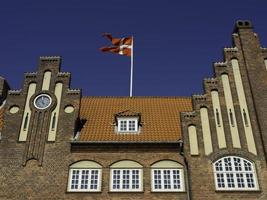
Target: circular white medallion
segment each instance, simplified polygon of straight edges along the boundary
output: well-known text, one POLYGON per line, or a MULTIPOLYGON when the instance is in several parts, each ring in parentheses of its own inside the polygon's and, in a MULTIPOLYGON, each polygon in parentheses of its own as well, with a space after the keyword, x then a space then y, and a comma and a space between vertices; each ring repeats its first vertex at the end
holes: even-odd
POLYGON ((34 100, 34 106, 39 109, 44 109, 48 108, 51 105, 52 101, 51 97, 49 95, 45 94, 41 94, 37 96, 34 100))
POLYGON ((11 106, 9 110, 10 113, 13 114, 17 113, 19 111, 19 107, 15 105, 13 106, 11 106))
POLYGON ((67 113, 72 113, 74 111, 74 107, 71 105, 67 105, 69 106, 66 106, 64 110, 66 114, 67 113))

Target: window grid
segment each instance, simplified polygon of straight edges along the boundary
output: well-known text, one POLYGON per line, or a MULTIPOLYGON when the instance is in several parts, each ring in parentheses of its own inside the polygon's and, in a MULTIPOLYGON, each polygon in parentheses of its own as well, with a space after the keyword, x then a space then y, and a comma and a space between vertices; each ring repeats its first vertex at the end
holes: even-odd
POLYGON ((152 190, 155 191, 165 192, 174 191, 183 191, 183 187, 182 182, 183 184, 182 175, 182 169, 153 169, 152 172, 152 190))
POLYGON ((138 123, 137 119, 119 119, 118 122, 118 130, 119 132, 128 133, 137 132, 138 130, 138 123))
POLYGON ((216 186, 217 191, 218 190, 257 190, 256 173, 255 174, 253 163, 250 162, 242 158, 233 156, 230 156, 222 158, 214 163, 214 174, 216 186))
POLYGON ((112 184, 110 188, 111 191, 142 191, 141 180, 141 169, 112 169, 111 172, 111 182, 112 184))
POLYGON ((70 172, 70 179, 69 191, 88 191, 86 192, 95 191, 100 191, 100 169, 71 169, 70 172))

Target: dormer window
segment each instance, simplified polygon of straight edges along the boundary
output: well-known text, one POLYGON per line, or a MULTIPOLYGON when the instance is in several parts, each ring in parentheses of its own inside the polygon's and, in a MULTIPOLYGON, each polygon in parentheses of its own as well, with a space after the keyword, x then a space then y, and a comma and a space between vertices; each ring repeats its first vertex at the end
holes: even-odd
POLYGON ((122 117, 124 118, 118 118, 118 132, 137 132, 138 130, 138 119, 136 118, 128 118, 122 117))
POLYGON ((141 117, 140 113, 136 113, 128 110, 116 114, 115 117, 116 123, 115 121, 116 126, 115 128, 115 132, 123 134, 123 133, 127 134, 128 133, 138 133, 141 131, 139 130, 141 117))

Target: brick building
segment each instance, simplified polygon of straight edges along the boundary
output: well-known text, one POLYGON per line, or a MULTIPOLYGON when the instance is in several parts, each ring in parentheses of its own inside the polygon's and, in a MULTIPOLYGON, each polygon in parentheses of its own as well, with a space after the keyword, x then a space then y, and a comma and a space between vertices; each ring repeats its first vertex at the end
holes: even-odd
POLYGON ((6 81, 0 77, 0 130, 1 134, 0 149, 0 199, 82 199, 86 200, 107 199, 119 200, 142 199, 152 200, 169 199, 191 200, 238 199, 267 199, 267 119, 267 49, 261 47, 257 34, 253 32, 252 25, 249 21, 237 21, 233 35, 233 47, 224 49, 224 62, 214 63, 214 78, 204 79, 204 94, 187 97, 82 97, 80 90, 70 89, 70 73, 60 72, 61 57, 40 57, 37 72, 25 73, 24 85, 21 90, 10 90, 6 81))

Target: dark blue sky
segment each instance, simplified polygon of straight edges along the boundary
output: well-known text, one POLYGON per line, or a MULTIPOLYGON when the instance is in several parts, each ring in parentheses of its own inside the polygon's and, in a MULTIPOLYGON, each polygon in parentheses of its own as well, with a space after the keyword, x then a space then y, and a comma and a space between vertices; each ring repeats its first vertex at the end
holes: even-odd
POLYGON ((231 36, 234 24, 237 19, 248 19, 252 21, 256 31, 260 35, 262 46, 267 46, 267 1, 250 1, 246 0, 224 1, 217 1, 211 0, 207 1, 149 0, 93 0, 83 1, 79 0, 17 1, 1 1, 0 10, 0 75, 5 77, 13 89, 20 89, 22 85, 24 72, 36 71, 38 57, 45 55, 59 55, 63 57, 62 71, 68 71, 72 73, 72 88, 83 88, 83 95, 104 96, 127 96, 129 92, 129 82, 130 58, 117 55, 99 52, 99 48, 110 43, 100 35, 104 32, 109 32, 118 37, 123 36, 134 35, 134 50, 135 54, 134 91, 134 96, 189 96, 194 93, 202 93, 202 78, 212 76, 212 62, 222 61, 222 48, 231 46, 231 36))

